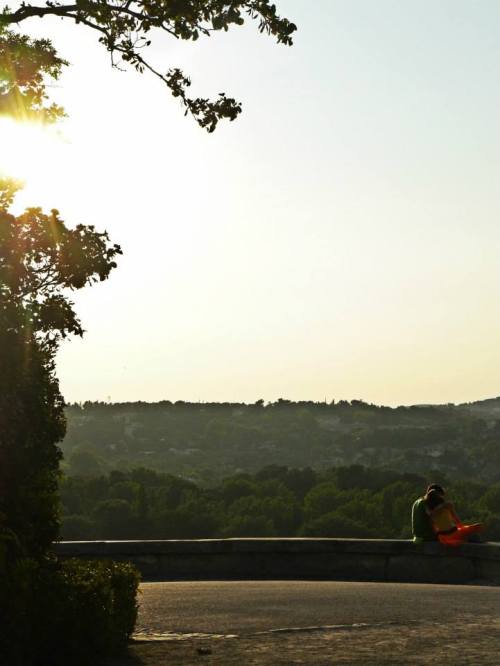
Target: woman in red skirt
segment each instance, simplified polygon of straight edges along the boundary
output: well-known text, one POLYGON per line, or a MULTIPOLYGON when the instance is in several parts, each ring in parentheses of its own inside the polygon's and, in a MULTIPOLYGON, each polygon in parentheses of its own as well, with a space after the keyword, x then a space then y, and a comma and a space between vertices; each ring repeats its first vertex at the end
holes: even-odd
POLYGON ((427 494, 427 504, 432 522, 433 528, 440 542, 446 545, 457 546, 467 541, 469 536, 483 531, 485 525, 478 523, 465 525, 461 522, 456 513, 451 502, 443 501, 443 497, 433 490, 427 494))

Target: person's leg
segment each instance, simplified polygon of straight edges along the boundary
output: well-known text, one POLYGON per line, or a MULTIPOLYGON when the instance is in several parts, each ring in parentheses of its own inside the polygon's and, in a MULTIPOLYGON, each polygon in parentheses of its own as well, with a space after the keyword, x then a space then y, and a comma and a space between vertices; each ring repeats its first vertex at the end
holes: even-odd
POLYGON ((439 542, 445 545, 452 546, 457 546, 463 543, 463 539, 459 536, 458 530, 450 534, 439 534, 438 537, 439 542))
POLYGON ((484 525, 480 523, 468 525, 463 525, 457 529, 458 533, 465 542, 470 536, 478 534, 484 530, 484 525))
POLYGON ((457 546, 465 542, 471 535, 480 533, 484 528, 484 524, 476 523, 478 524, 464 525, 456 529, 457 530, 450 534, 441 534, 437 537, 441 543, 451 546, 457 546))

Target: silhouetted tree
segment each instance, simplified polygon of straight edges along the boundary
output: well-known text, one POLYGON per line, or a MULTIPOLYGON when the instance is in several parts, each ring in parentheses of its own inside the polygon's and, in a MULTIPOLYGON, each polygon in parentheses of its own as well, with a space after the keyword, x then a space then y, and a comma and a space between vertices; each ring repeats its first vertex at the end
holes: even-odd
POLYGON ((17 216, 9 212, 16 189, 12 182, 0 182, 0 526, 16 533, 24 552, 36 555, 41 555, 58 534, 57 499, 56 495, 60 454, 57 444, 63 438, 65 431, 64 405, 55 374, 54 359, 60 340, 70 334, 82 335, 83 330, 67 292, 107 278, 115 264, 115 256, 121 253, 119 246, 110 244, 107 234, 98 232, 91 226, 78 225, 73 229, 69 229, 54 209, 49 215, 34 207, 17 216))
POLYGON ((257 20, 259 30, 275 37, 278 43, 290 45, 296 26, 287 19, 279 16, 275 5, 268 0, 137 0, 122 1, 118 0, 80 0, 70 3, 47 1, 38 6, 23 2, 18 9, 4 8, 0 15, 0 81, 4 78, 2 57, 6 63, 8 86, 0 84, 0 107, 20 113, 20 103, 39 110, 45 91, 43 77, 38 79, 35 87, 26 87, 22 74, 26 63, 33 63, 37 71, 57 77, 64 62, 58 58, 49 40, 32 40, 6 30, 7 26, 19 24, 29 19, 54 16, 71 21, 96 32, 100 43, 109 51, 113 66, 118 67, 126 63, 142 74, 146 69, 161 79, 185 108, 185 114, 191 114, 201 126, 212 132, 223 117, 233 121, 241 111, 241 104, 221 92, 216 100, 189 97, 187 93, 191 81, 179 68, 171 68, 163 73, 152 66, 143 54, 151 44, 152 33, 161 31, 177 39, 195 41, 201 36, 210 37, 214 32, 227 31, 230 27, 243 25, 246 19, 257 20))

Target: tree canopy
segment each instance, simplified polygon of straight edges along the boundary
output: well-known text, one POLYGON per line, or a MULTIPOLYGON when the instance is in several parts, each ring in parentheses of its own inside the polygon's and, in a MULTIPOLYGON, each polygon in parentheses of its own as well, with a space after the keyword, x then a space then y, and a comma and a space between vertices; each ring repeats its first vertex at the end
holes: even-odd
POLYGON ((49 103, 46 88, 46 81, 58 78, 66 61, 58 57, 55 50, 49 41, 44 39, 32 39, 27 36, 3 29, 0 23, 0 114, 11 116, 17 119, 28 120, 34 119, 46 122, 52 122, 64 115, 63 108, 53 103, 49 103))
POLYGON ((5 312, 9 309, 23 310, 23 321, 38 338, 48 343, 70 334, 82 335, 83 329, 66 292, 106 279, 116 265, 115 257, 122 252, 118 245, 109 243, 107 232, 97 232, 94 227, 79 224, 73 229, 67 227, 55 208, 48 214, 37 208, 30 208, 17 217, 9 213, 7 207, 12 201, 14 191, 11 182, 0 182, 0 301, 5 312))
MULTIPOLYGON (((119 471, 114 469, 106 475, 90 474, 63 476, 61 486, 63 513, 62 534, 65 539, 126 539, 256 537, 290 537, 411 538, 411 508, 414 501, 436 477, 386 470, 375 470, 358 466, 334 467, 320 471, 309 468, 297 469, 272 464, 253 474, 238 473, 210 487, 198 485, 188 480, 142 467, 119 471)), ((444 477, 440 479, 462 518, 467 521, 480 520, 488 525, 488 538, 497 540, 500 536, 500 483, 492 484, 467 481, 448 482, 444 477)))
MULTIPOLYGON (((79 473, 76 454, 85 451, 94 455, 93 467, 103 472, 143 465, 162 471, 183 476, 203 485, 216 483, 240 470, 251 474, 265 465, 288 465, 292 467, 311 467, 321 470, 333 465, 363 465, 370 468, 369 472, 358 469, 359 484, 368 483, 367 474, 374 480, 378 469, 388 467, 401 471, 433 476, 439 472, 449 474, 455 478, 473 478, 486 483, 500 483, 498 399, 470 405, 415 406, 392 408, 345 400, 332 403, 306 401, 294 402, 279 399, 271 404, 213 403, 176 401, 117 403, 89 402, 67 406, 68 432, 62 446, 70 474, 79 473)), ((338 484, 344 483, 340 474, 338 484)))
POLYGON ((54 360, 60 339, 69 334, 82 334, 82 327, 69 296, 70 292, 107 277, 116 264, 115 257, 121 253, 119 246, 111 244, 105 232, 98 232, 91 226, 78 225, 72 229, 66 226, 56 210, 47 215, 39 208, 32 208, 17 216, 9 212, 16 188, 11 181, 0 182, 0 531, 7 529, 16 534, 25 553, 41 555, 58 535, 57 485, 60 451, 56 446, 65 434, 64 405, 55 374, 54 360))
POLYGON ((128 64, 141 73, 147 70, 162 80, 174 96, 180 100, 187 114, 191 114, 198 124, 212 133, 221 119, 234 120, 241 111, 241 103, 221 92, 216 99, 188 96, 191 80, 179 68, 172 67, 163 72, 155 68, 148 60, 146 54, 154 32, 162 32, 173 38, 191 41, 244 24, 246 19, 257 21, 259 32, 274 36, 279 44, 291 45, 296 26, 292 22, 278 14, 276 6, 268 0, 82 0, 68 4, 48 0, 39 6, 24 2, 16 10, 6 6, 0 14, 0 113, 39 114, 51 119, 61 114, 62 110, 55 105, 43 105, 47 100, 45 82, 47 77, 57 78, 66 62, 58 56, 49 40, 33 40, 24 35, 19 35, 8 28, 35 17, 56 16, 96 31, 99 42, 110 52, 112 65, 116 67, 128 64))

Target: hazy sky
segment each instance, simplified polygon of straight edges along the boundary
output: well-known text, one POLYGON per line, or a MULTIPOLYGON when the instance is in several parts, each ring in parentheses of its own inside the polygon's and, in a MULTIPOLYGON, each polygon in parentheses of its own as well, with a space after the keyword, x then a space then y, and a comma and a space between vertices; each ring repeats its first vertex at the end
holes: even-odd
POLYGON ((294 48, 279 46, 250 26, 187 45, 158 34, 151 57, 160 68, 183 66, 193 79, 193 92, 209 96, 224 90, 243 102, 243 116, 208 135, 189 119, 161 83, 150 76, 112 71, 107 54, 85 28, 34 19, 28 26, 33 34, 48 34, 72 65, 52 93, 64 105, 71 118, 60 127, 64 141, 49 142, 17 167, 27 171, 27 185, 17 204, 57 207, 69 223, 87 222, 106 229, 125 254, 108 282, 74 296, 87 332, 84 338, 63 344, 57 366, 66 400, 222 400, 358 398, 384 404, 464 401, 500 395, 500 122, 500 3, 496 0, 281 0, 276 5, 299 27, 294 48))

